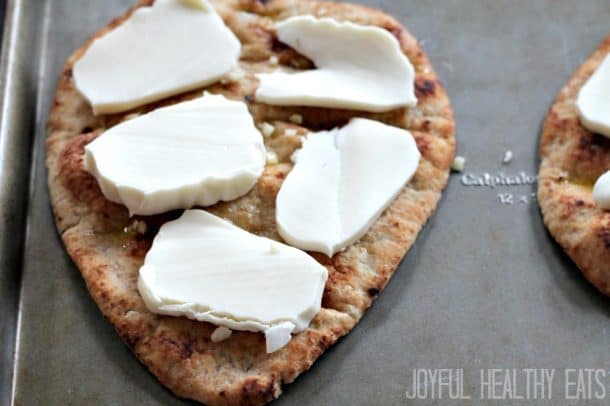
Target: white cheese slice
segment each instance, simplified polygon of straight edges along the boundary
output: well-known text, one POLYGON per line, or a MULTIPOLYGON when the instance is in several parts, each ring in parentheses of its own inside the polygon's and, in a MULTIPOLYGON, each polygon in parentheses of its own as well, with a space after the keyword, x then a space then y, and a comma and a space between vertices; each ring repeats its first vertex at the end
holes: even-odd
POLYGON ((605 210, 610 210, 610 171, 608 171, 597 180, 594 186, 593 191, 593 197, 597 205, 601 208, 605 210))
POLYGON ((276 219, 280 235, 290 244, 301 249, 320 252, 330 256, 358 240, 367 230, 413 176, 418 166, 420 155, 413 137, 409 132, 371 120, 356 118, 343 128, 327 132, 311 134, 292 158, 297 162, 281 187, 276 202, 276 219))
POLYGON ((330 18, 317 19, 312 16, 299 16, 286 19, 276 25, 278 38, 312 60, 318 69, 294 73, 276 72, 257 75, 261 82, 256 92, 256 99, 265 103, 277 105, 300 105, 363 110, 377 112, 386 111, 403 106, 414 106, 417 102, 414 91, 414 68, 402 51, 398 40, 387 31, 378 27, 356 25, 350 22, 339 22, 330 18))
POLYGON ((208 322, 234 330, 262 332, 266 335, 267 352, 274 352, 288 343, 292 334, 304 330, 320 309, 322 296, 327 277, 327 270, 307 254, 295 248, 251 234, 203 210, 188 210, 178 220, 164 224, 157 235, 140 271, 138 285, 139 291, 147 307, 154 313, 176 316, 185 316, 195 320, 208 322))
POLYGON ((576 106, 580 116, 580 120, 583 126, 591 131, 605 136, 610 138, 610 54, 604 60, 597 69, 580 90, 576 102, 576 106))
POLYGON ((239 40, 224 24, 207 0, 155 0, 153 7, 141 7, 123 24, 92 43, 83 56, 75 63, 73 72, 76 88, 91 102, 95 114, 116 113, 216 82, 235 67, 238 61, 241 47, 239 40))
POLYGON ((160 109, 114 126, 85 147, 84 168, 95 177, 103 193, 108 200, 125 205, 131 214, 148 215, 161 213, 169 210, 211 205, 221 201, 229 201, 245 194, 254 186, 264 169, 266 154, 262 136, 256 128, 246 105, 240 101, 231 101, 222 96, 207 95, 201 98, 160 109))

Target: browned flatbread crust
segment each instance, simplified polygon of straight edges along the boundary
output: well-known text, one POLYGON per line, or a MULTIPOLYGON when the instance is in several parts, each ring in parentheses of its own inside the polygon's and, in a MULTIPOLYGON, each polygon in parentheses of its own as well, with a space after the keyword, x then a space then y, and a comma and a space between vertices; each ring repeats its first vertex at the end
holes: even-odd
POLYGON ((592 195, 592 188, 597 178, 610 169, 610 139, 598 134, 591 133, 581 125, 575 103, 579 91, 610 51, 610 35, 579 69, 560 92, 550 110, 544 124, 540 145, 541 164, 539 174, 538 197, 544 221, 550 232, 576 264, 588 280, 606 295, 610 295, 610 211, 604 211, 595 205, 592 195))
MULTIPOLYGON (((311 254, 329 269, 329 279, 323 296, 323 308, 305 331, 295 336, 286 347, 272 354, 266 354, 263 335, 236 331, 229 340, 215 344, 210 341, 213 325, 184 318, 158 316, 147 310, 136 289, 138 270, 159 226, 180 213, 176 212, 157 216, 130 219, 125 208, 105 200, 92 177, 83 170, 82 161, 83 147, 104 130, 133 114, 202 95, 200 90, 121 114, 95 117, 85 99, 76 91, 72 77, 72 67, 91 41, 69 58, 62 73, 48 124, 47 159, 50 192, 58 229, 69 253, 81 272, 93 299, 124 341, 159 380, 179 396, 194 399, 210 405, 241 404, 262 404, 280 396, 282 385, 292 382, 330 346, 350 331, 386 284, 436 206, 446 183, 455 148, 453 115, 448 98, 431 65, 415 39, 394 19, 376 10, 350 4, 284 0, 211 0, 219 13, 243 43, 241 66, 248 75, 237 83, 215 84, 208 91, 247 101, 256 122, 268 121, 277 126, 277 135, 264 141, 278 153, 280 164, 268 167, 256 186, 248 195, 233 202, 218 204, 209 210, 256 234, 278 239, 274 216, 275 197, 283 180, 291 168, 290 155, 300 144, 299 137, 282 134, 284 128, 296 128, 302 135, 309 129, 327 129, 344 124, 353 116, 369 117, 411 130, 423 157, 414 178, 360 241, 331 259, 317 254, 311 254), (419 101, 418 107, 377 114, 316 108, 273 107, 253 102, 257 82, 252 73, 270 70, 269 57, 276 54, 282 63, 298 67, 309 67, 312 63, 277 41, 273 28, 273 21, 306 13, 383 27, 398 38, 404 51, 416 68, 416 91, 419 101), (305 118, 301 127, 290 122, 289 117, 296 112, 305 118)), ((128 17, 128 13, 97 33, 97 38, 120 24, 128 17)), ((151 4, 153 0, 142 0, 137 7, 151 4)))

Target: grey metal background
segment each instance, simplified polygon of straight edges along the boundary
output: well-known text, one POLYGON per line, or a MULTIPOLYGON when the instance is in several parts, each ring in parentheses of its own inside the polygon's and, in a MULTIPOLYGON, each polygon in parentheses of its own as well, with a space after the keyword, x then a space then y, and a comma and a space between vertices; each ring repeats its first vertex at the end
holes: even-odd
MULTIPOLYGON (((462 404, 478 404, 479 368, 609 368, 607 332, 610 302, 589 286, 544 230, 536 204, 499 205, 497 190, 462 187, 459 176, 453 176, 438 210, 388 286, 355 330, 330 350, 274 404, 406 404, 404 391, 411 388, 412 368, 464 368, 466 392, 475 398, 462 404)), ((16 405, 144 404, 149 405, 185 404, 163 388, 130 353, 91 301, 79 274, 66 255, 56 233, 49 204, 44 165, 44 126, 56 81, 65 59, 98 28, 123 11, 131 0, 11 0, 8 13, 18 4, 23 33, 6 36, 3 52, 4 68, 19 70, 3 77, 2 131, 0 137, 3 182, 0 186, 2 201, 0 294, 2 301, 1 338, 4 349, 0 378, 1 402, 11 397, 16 405), (18 258, 24 203, 30 140, 35 139, 32 176, 23 262, 18 258), (13 326, 18 321, 14 366, 11 370, 13 326), (19 304, 19 320, 14 307, 19 304), (19 49, 6 48, 18 43, 19 49)), ((356 0, 391 12, 420 39, 447 87, 456 115, 460 154, 468 157, 467 172, 535 173, 539 126, 554 96, 572 73, 610 30, 610 6, 606 0, 571 1, 547 0, 452 0, 422 1, 356 0), (502 153, 510 148, 516 156, 510 166, 501 166, 502 153)), ((562 387, 556 387, 550 404, 564 404, 562 387)), ((532 187, 510 189, 519 195, 533 192, 532 187)))

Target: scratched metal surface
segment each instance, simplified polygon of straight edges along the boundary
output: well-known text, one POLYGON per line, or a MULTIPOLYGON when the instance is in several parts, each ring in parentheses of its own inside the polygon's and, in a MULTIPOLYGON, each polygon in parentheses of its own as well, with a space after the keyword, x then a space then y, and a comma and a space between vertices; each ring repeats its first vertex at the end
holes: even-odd
MULTIPOLYGON (((406 403, 404 392, 412 387, 413 368, 464 368, 465 392, 474 398, 461 404, 490 403, 479 399, 479 368, 607 368, 609 301, 589 286, 545 231, 535 202, 530 201, 534 186, 491 187, 463 185, 461 175, 453 175, 436 216, 425 227, 394 278, 355 330, 330 350, 274 404, 394 405, 406 403)), ((607 34, 610 11, 606 0, 581 2, 546 0, 463 0, 425 1, 356 0, 385 9, 405 24, 422 42, 447 88, 456 114, 460 154, 467 157, 466 184, 485 174, 534 174, 537 166, 536 150, 541 122, 554 96, 572 72, 607 34), (505 150, 512 150, 515 158, 508 166, 501 163, 505 150)), ((38 17, 43 31, 37 46, 20 52, 42 53, 40 72, 27 82, 37 90, 28 96, 39 98, 34 136, 33 168, 22 275, 14 366, 5 366, 14 372, 13 403, 18 405, 117 404, 173 405, 186 404, 164 389, 128 351, 91 301, 79 274, 67 257, 56 233, 49 204, 43 160, 44 124, 60 69, 68 55, 99 27, 125 10, 130 0, 43 0, 28 3, 23 13, 44 13, 45 18, 38 17)), ((549 404, 564 404, 563 388, 557 387, 549 404)), ((425 404, 460 404, 456 402, 427 400, 425 404)), ((9 290, 16 298, 17 288, 9 290)))

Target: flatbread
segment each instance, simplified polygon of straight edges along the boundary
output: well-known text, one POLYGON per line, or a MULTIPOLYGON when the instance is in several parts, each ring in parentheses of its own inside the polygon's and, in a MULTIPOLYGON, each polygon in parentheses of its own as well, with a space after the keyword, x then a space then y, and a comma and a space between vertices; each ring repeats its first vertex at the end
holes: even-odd
MULTIPOLYGON (((283 0, 212 0, 215 8, 243 43, 241 67, 247 75, 237 83, 218 83, 206 89, 211 92, 246 100, 257 122, 272 122, 281 134, 285 128, 293 128, 303 135, 308 130, 326 129, 345 124, 353 116, 367 117, 412 130, 423 157, 414 178, 360 241, 331 259, 319 254, 311 254, 329 269, 329 275, 321 310, 307 330, 295 336, 287 346, 275 353, 266 354, 263 334, 235 331, 229 340, 214 344, 209 338, 215 326, 182 318, 157 316, 147 310, 136 289, 138 270, 157 230, 163 223, 178 216, 180 212, 130 219, 125 208, 104 199, 94 179, 83 170, 82 159, 84 146, 106 129, 132 115, 202 95, 200 90, 121 114, 95 117, 86 101, 75 89, 72 73, 72 66, 90 44, 91 40, 69 58, 59 81, 53 107, 49 117, 46 161, 49 175, 49 186, 57 227, 68 252, 80 270, 93 299, 124 341, 159 380, 177 395, 213 405, 230 404, 262 404, 280 396, 282 385, 291 382, 342 336, 351 330, 384 287, 435 208, 446 183, 455 148, 453 115, 448 98, 429 61, 416 40, 394 19, 374 9, 349 4, 283 0), (416 108, 396 110, 382 114, 300 107, 273 107, 253 102, 253 96, 257 83, 252 72, 271 71, 270 56, 277 55, 281 63, 303 68, 311 67, 311 62, 276 40, 272 22, 294 15, 307 13, 382 27, 394 34, 416 69, 416 93, 420 101, 416 108), (304 117, 302 127, 290 122, 289 118, 296 112, 304 117)), ((274 220, 274 200, 281 184, 291 168, 290 156, 300 145, 299 136, 280 135, 266 140, 267 147, 276 151, 281 164, 268 167, 256 186, 248 195, 233 202, 218 204, 209 210, 256 234, 280 240, 274 220)), ((134 8, 92 37, 99 37, 120 24, 130 15, 134 8)), ((136 7, 152 4, 152 0, 142 0, 136 7)))
POLYGON ((604 211, 595 205, 592 195, 592 188, 597 178, 610 169, 610 139, 598 134, 591 133, 581 125, 575 102, 579 91, 610 51, 610 35, 591 56, 578 69, 566 85, 560 92, 550 110, 544 124, 540 145, 541 164, 539 174, 538 198, 545 224, 552 235, 581 270, 585 277, 603 293, 610 296, 610 211, 604 211))

